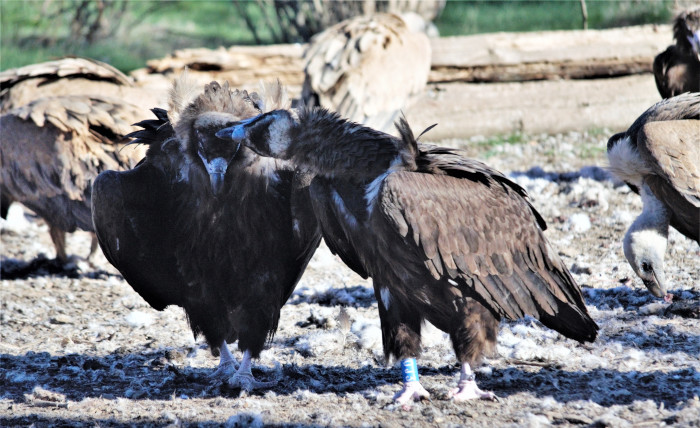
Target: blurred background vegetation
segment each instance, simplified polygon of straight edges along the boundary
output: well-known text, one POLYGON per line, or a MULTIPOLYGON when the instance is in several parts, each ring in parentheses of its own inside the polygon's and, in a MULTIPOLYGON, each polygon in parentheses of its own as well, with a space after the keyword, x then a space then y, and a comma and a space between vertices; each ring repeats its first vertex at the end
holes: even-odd
MULTIPOLYGON (((131 1, 123 0, 0 0, 0 70, 58 58, 67 55, 85 56, 106 62, 125 72, 145 66, 147 59, 163 57, 175 50, 188 47, 204 47, 215 48, 222 45, 303 42, 322 26, 334 23, 316 11, 321 0, 221 0, 217 1, 169 0, 131 1)), ((489 32, 579 29, 583 26, 581 0, 472 0, 458 1, 446 1, 435 22, 441 36, 464 35, 489 32)), ((585 0, 589 28, 596 29, 650 23, 669 23, 675 13, 677 0, 585 0)), ((334 9, 340 3, 324 3, 326 9, 334 9)), ((360 9, 351 2, 346 2, 346 9, 360 9)))

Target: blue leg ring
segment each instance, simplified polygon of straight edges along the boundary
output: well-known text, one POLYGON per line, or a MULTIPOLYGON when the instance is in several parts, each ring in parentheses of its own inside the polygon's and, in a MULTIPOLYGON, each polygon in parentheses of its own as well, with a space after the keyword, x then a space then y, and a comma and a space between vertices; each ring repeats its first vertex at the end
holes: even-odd
POLYGON ((419 381, 417 364, 415 358, 410 358, 401 360, 401 366, 403 381, 405 383, 415 381, 415 382, 419 381))

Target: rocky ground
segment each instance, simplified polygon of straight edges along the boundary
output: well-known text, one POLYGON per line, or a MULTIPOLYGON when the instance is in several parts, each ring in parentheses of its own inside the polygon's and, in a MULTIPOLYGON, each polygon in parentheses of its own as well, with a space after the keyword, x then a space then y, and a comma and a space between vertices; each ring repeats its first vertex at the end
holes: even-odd
MULTIPOLYGON (((10 280, 6 277, 42 254, 54 256, 47 229, 41 220, 15 208, 9 221, 2 221, 0 254, 5 275, 0 283, 0 426, 182 426, 548 426, 700 426, 700 321, 697 314, 700 295, 700 254, 698 245, 672 230, 666 260, 667 277, 676 300, 670 304, 651 296, 634 275, 622 255, 621 240, 625 230, 642 208, 639 198, 601 169, 609 130, 591 134, 579 133, 443 141, 508 173, 529 191, 536 206, 550 225, 546 234, 584 290, 590 313, 602 328, 596 343, 583 345, 564 338, 531 319, 502 323, 497 353, 477 371, 477 383, 499 396, 499 402, 454 403, 447 398, 448 389, 456 385, 459 370, 447 336, 428 327, 419 364, 421 380, 433 399, 405 408, 391 402, 400 380, 398 367, 383 362, 378 315, 370 283, 353 274, 322 245, 281 315, 279 331, 253 371, 259 379, 280 379, 275 387, 248 394, 209 382, 207 375, 217 363, 201 340, 193 340, 181 308, 169 308, 161 313, 150 308, 99 254, 93 267, 80 260, 72 270, 57 274, 42 271, 30 277, 10 280)), ((69 252, 86 256, 91 237, 80 231, 69 238, 69 252)))

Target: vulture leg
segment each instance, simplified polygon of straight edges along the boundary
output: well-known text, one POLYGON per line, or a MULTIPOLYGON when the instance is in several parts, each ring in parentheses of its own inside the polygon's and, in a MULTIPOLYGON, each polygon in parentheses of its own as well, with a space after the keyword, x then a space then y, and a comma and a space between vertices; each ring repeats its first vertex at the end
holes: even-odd
POLYGON ((459 309, 452 318, 451 323, 455 328, 450 329, 450 335, 457 358, 461 363, 461 371, 458 386, 448 394, 456 401, 464 401, 474 399, 497 400, 496 394, 480 390, 477 385, 470 365, 479 362, 484 354, 491 354, 495 350, 499 323, 492 313, 481 304, 472 298, 465 297, 460 299, 456 303, 459 309))
POLYGON ((473 372, 471 370, 470 365, 466 362, 462 362, 460 377, 458 384, 458 387, 450 391, 449 396, 456 401, 465 401, 473 399, 477 399, 497 401, 498 399, 494 393, 480 390, 475 381, 473 372))
POLYGON ((66 264, 68 260, 66 250, 66 240, 65 231, 62 230, 53 225, 49 224, 49 230, 50 236, 54 244, 56 251, 56 259, 62 264, 66 264))
POLYGON ((91 232, 91 240, 90 251, 88 255, 87 259, 90 263, 95 253, 98 246, 98 242, 96 234, 93 232, 91 232))
POLYGON ((413 401, 419 401, 425 399, 430 399, 430 395, 419 382, 418 377, 418 372, 415 358, 410 358, 402 360, 401 365, 404 384, 403 388, 393 396, 394 401, 400 404, 407 404, 413 401))
POLYGON ((227 341, 223 341, 220 350, 220 361, 218 366, 216 370, 208 376, 213 379, 224 378, 228 378, 235 374, 235 372, 238 368, 238 363, 233 355, 230 351, 226 342, 227 341))
POLYGON ((272 381, 266 382, 258 381, 254 378, 251 370, 252 366, 252 359, 250 351, 246 349, 243 358, 237 371, 228 381, 229 386, 234 387, 238 387, 242 390, 249 392, 257 388, 267 388, 275 386, 278 382, 276 381, 272 381))

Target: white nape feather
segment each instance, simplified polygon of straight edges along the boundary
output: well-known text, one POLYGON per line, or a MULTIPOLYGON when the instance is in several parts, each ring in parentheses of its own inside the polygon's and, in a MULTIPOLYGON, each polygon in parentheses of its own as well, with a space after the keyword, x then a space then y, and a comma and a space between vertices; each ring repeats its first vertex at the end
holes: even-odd
POLYGON ((391 173, 396 170, 398 166, 403 164, 403 159, 399 154, 392 162, 390 166, 387 171, 377 177, 365 187, 365 200, 367 204, 367 210, 369 215, 371 215, 381 189, 383 183, 387 176, 391 173))
POLYGON ((629 135, 622 138, 608 151, 609 171, 623 181, 633 184, 640 188, 642 184, 642 176, 654 173, 652 169, 643 161, 636 149, 632 145, 629 135))

